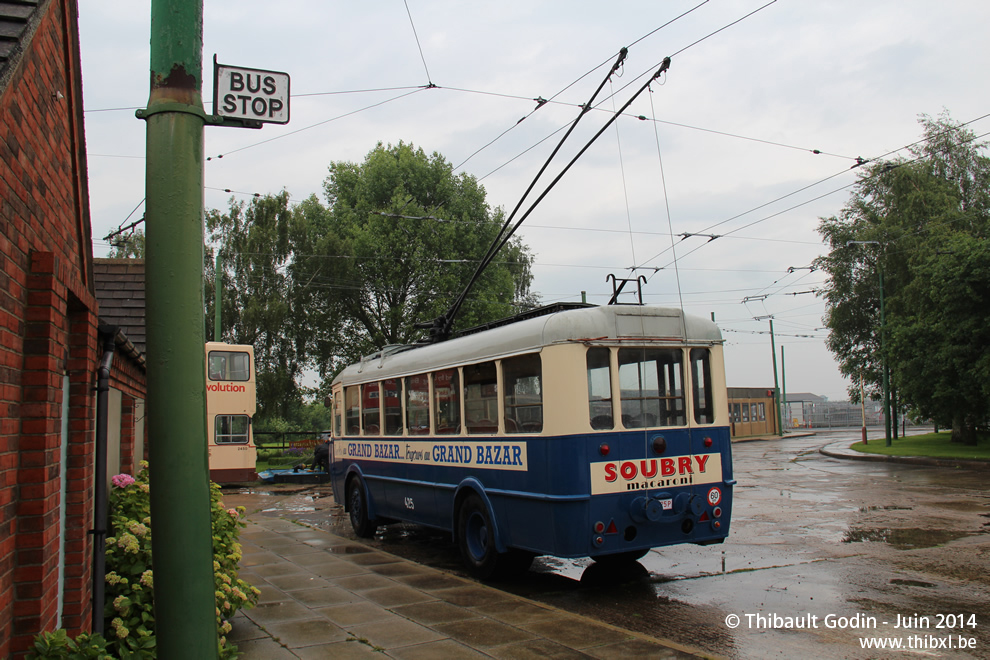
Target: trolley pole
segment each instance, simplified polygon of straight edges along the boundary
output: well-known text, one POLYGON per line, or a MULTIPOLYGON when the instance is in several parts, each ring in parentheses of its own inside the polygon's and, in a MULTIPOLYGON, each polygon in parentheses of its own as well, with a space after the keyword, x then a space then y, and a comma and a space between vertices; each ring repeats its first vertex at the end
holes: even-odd
POLYGON ((203 0, 151 0, 150 91, 148 107, 136 114, 147 122, 146 206, 146 247, 148 402, 157 656, 165 660, 217 659, 218 637, 215 608, 205 403, 205 369, 203 163, 202 50, 203 0))

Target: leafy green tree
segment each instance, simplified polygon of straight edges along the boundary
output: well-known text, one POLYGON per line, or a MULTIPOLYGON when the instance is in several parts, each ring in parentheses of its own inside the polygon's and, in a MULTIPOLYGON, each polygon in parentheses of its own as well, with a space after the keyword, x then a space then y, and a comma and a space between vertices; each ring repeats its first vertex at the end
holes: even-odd
POLYGON ((114 258, 118 259, 129 258, 143 259, 145 255, 145 235, 143 231, 139 230, 135 230, 124 236, 117 236, 111 242, 111 247, 108 253, 108 258, 114 258))
POLYGON ((990 302, 990 239, 956 231, 949 233, 938 241, 940 250, 919 254, 913 261, 914 279, 905 288, 903 299, 906 312, 895 317, 891 329, 891 354, 897 362, 899 387, 904 397, 913 402, 923 416, 940 420, 952 420, 953 439, 970 445, 977 445, 976 429, 990 418, 990 302))
MULTIPOLYGON (((316 246, 332 235, 346 258, 324 266, 336 279, 323 281, 334 288, 335 303, 326 305, 351 339, 344 352, 349 360, 389 344, 404 344, 424 339, 426 332, 421 326, 444 313, 470 279, 503 224, 503 211, 489 207, 484 190, 471 175, 453 173, 452 165, 436 152, 428 156, 423 150, 401 142, 397 145, 377 145, 362 163, 333 162, 323 188, 329 207, 319 220, 314 208, 310 244, 316 246)), ((532 256, 519 240, 513 240, 482 275, 463 307, 454 327, 463 328, 513 314, 517 305, 532 306, 535 302, 530 294, 532 256)), ((315 272, 313 263, 307 265, 308 272, 315 272)))
MULTIPOLYGON (((255 198, 248 204, 232 201, 227 214, 212 210, 207 213, 206 222, 210 243, 220 250, 221 278, 221 338, 229 343, 253 345, 257 373, 258 415, 259 425, 272 418, 290 419, 301 398, 298 382, 306 361, 304 332, 307 324, 305 310, 299 308, 294 299, 294 283, 286 272, 292 256, 290 237, 293 215, 287 192, 255 198)), ((213 284, 215 276, 215 247, 207 248, 205 265, 208 307, 206 316, 208 336, 213 337, 213 284)))
MULTIPOLYGON (((925 138, 912 151, 913 159, 871 163, 863 169, 850 200, 837 217, 823 218, 818 230, 830 245, 830 253, 815 262, 829 277, 822 294, 826 301, 826 324, 831 330, 827 345, 837 357, 842 372, 854 381, 849 394, 857 400, 860 379, 870 386, 872 398, 878 398, 881 380, 880 276, 883 276, 886 318, 885 346, 893 384, 906 404, 944 424, 951 419, 955 439, 975 441, 974 425, 986 420, 986 411, 977 404, 981 382, 970 381, 975 372, 961 368, 968 361, 973 365, 981 364, 981 349, 962 355, 959 330, 981 322, 978 307, 956 304, 949 295, 951 289, 970 292, 978 302, 980 291, 960 263, 953 269, 948 244, 958 243, 971 249, 987 236, 990 205, 990 163, 972 134, 944 114, 936 119, 921 116, 925 138)), ((986 279, 990 272, 978 272, 974 277, 986 279)), ((968 265, 979 265, 971 258, 968 265)))
MULTIPOLYGON (((293 428, 317 421, 301 401, 310 397, 321 403, 332 379, 344 366, 386 345, 417 342, 428 334, 422 325, 443 314, 463 289, 503 224, 503 212, 487 205, 484 190, 471 175, 456 175, 446 159, 402 143, 396 146, 377 145, 362 163, 332 162, 325 188, 327 207, 314 195, 291 207, 287 193, 255 198, 248 203, 231 201, 228 212, 210 211, 207 215, 209 246, 206 252, 207 333, 213 337, 215 250, 220 252, 222 299, 221 337, 227 342, 252 344, 255 348, 258 378, 259 423, 267 430, 293 428), (306 369, 319 373, 320 387, 310 392, 299 384, 306 369)), ((456 322, 460 328, 491 321, 537 305, 537 297, 530 292, 532 255, 516 238, 508 244, 475 285, 456 322)))

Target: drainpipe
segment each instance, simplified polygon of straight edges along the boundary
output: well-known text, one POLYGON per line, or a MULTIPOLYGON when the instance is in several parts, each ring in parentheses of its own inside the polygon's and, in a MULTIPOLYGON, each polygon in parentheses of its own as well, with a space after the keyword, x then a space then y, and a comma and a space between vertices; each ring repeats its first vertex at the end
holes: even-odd
POLYGON ((107 534, 107 478, 108 396, 112 361, 114 357, 116 326, 102 326, 99 333, 103 354, 97 373, 97 398, 94 503, 93 556, 92 623, 93 633, 104 634, 105 568, 105 541, 107 534))

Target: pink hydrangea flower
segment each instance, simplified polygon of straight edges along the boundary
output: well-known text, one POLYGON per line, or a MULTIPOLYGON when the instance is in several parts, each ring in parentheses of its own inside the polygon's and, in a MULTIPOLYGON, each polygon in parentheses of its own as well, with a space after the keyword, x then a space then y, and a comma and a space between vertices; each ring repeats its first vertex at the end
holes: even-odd
POLYGON ((135 483, 135 479, 131 476, 127 474, 118 474, 112 477, 111 481, 114 486, 120 488, 125 488, 131 484, 135 483))

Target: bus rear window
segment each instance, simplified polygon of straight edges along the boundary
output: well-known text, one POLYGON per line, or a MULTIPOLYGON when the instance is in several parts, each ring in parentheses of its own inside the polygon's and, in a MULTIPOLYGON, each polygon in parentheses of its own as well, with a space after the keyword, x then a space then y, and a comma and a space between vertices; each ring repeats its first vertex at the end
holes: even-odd
POLYGON ((605 347, 593 347, 588 349, 587 356, 587 371, 590 424, 593 429, 614 429, 612 406, 610 360, 610 350, 605 347))
POLYGON ((506 433, 537 433, 542 431, 543 425, 542 392, 542 376, 541 359, 539 354, 530 354, 502 360, 502 367, 504 398, 504 424, 506 433))
POLYGON ((710 424, 715 422, 712 398, 712 391, 710 361, 710 350, 701 348, 690 350, 693 394, 693 407, 695 423, 704 424, 710 424))
POLYGON ((621 348, 618 352, 622 423, 625 428, 640 428, 656 426, 681 426, 685 424, 682 364, 682 353, 681 349, 621 348))
POLYGON ((433 373, 435 428, 435 434, 439 435, 460 433, 460 387, 457 369, 448 369, 433 373))
POLYGON ((249 439, 249 419, 248 415, 216 415, 215 420, 215 431, 214 440, 216 444, 247 444, 249 439))
POLYGON ((218 351, 210 351, 208 357, 208 371, 210 380, 217 381, 248 381, 250 377, 250 366, 249 354, 244 352, 218 351))

